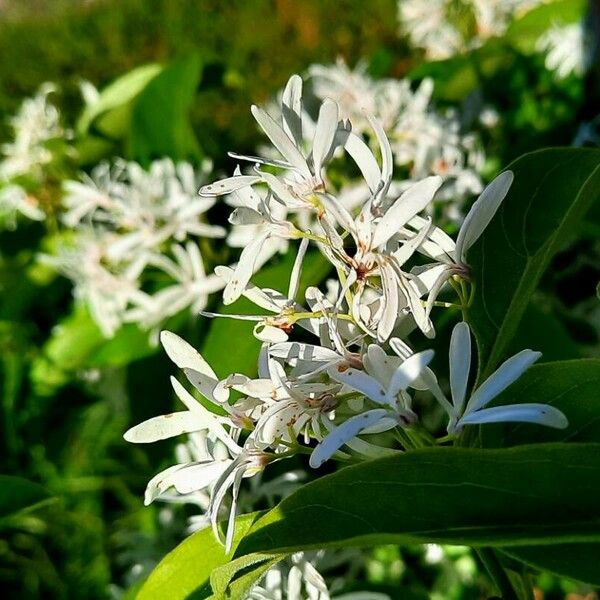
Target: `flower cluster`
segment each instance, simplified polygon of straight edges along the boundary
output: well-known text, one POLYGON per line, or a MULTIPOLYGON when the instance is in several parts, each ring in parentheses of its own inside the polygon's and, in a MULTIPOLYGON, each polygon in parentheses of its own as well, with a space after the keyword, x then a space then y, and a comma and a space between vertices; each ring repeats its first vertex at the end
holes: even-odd
POLYGON ((347 120, 341 119, 338 104, 328 98, 321 104, 311 144, 306 146, 303 133, 301 80, 294 75, 283 93, 280 121, 254 105, 251 112, 280 155, 279 159, 237 156, 253 166, 246 175, 239 168, 233 176, 200 188, 203 198, 234 194, 236 207, 229 220, 256 233, 233 268, 217 266, 216 273, 224 282, 223 301, 229 305, 243 295, 264 312, 253 315, 227 315, 256 322, 254 333, 263 343, 257 362, 257 377, 234 373, 221 379, 198 352, 172 332, 161 332, 162 345, 201 398, 201 402, 173 377, 173 389, 187 410, 150 419, 125 433, 127 441, 146 443, 183 434, 202 434, 207 444, 201 456, 180 463, 159 474, 148 484, 147 503, 173 488, 182 495, 203 490, 209 494, 207 517, 218 536, 218 522, 227 492, 232 491, 225 545, 231 549, 237 503, 242 481, 263 471, 269 464, 300 454, 310 455, 309 465, 316 469, 330 459, 349 461, 381 456, 420 445, 442 443, 423 427, 413 401, 416 392, 432 395, 447 414, 447 440, 457 437, 466 426, 499 421, 526 421, 563 429, 567 424, 564 414, 550 406, 535 404, 489 406, 493 400, 539 358, 540 354, 526 349, 506 361, 488 379, 470 391, 471 337, 468 325, 460 321, 453 330, 449 355, 450 400, 429 365, 434 351, 414 352, 407 339, 410 332, 420 332, 429 339, 436 334, 431 316, 435 306, 468 306, 470 293, 469 251, 498 210, 513 181, 512 172, 503 172, 487 186, 469 211, 455 241, 423 214, 443 183, 439 176, 430 176, 409 186, 397 197, 389 198, 394 163, 392 149, 379 121, 367 116, 379 147, 376 155, 347 120), (260 288, 251 282, 265 245, 274 238, 299 246, 287 289, 260 288), (363 176, 369 193, 362 205, 351 208, 341 201, 327 176, 327 162, 340 152, 347 153, 363 176), (307 253, 319 251, 337 277, 324 292, 313 284, 299 297, 301 269, 307 253), (456 303, 440 302, 436 299, 444 289, 456 291, 456 303))
POLYGON ((460 210, 465 199, 481 192, 482 186, 480 175, 485 163, 485 155, 475 133, 463 133, 464 127, 460 114, 454 108, 443 111, 437 110, 432 102, 433 81, 425 78, 414 92, 408 79, 387 79, 373 80, 366 72, 364 65, 359 65, 351 71, 342 60, 335 65, 330 66, 314 65, 309 68, 313 92, 320 99, 330 98, 339 104, 341 117, 351 120, 354 131, 372 139, 372 129, 366 115, 371 115, 380 122, 392 148, 395 166, 399 168, 403 180, 402 184, 394 183, 394 192, 402 191, 412 182, 418 181, 430 175, 440 175, 444 184, 436 196, 436 202, 444 201, 449 207, 449 217, 458 222, 462 216, 460 210))
POLYGON ((49 100, 49 95, 56 90, 51 83, 43 84, 34 97, 25 100, 17 113, 8 121, 14 132, 13 141, 2 145, 0 149, 4 157, 0 162, 0 217, 6 227, 15 228, 18 214, 33 220, 44 220, 45 214, 37 200, 28 190, 23 179, 39 180, 44 167, 53 160, 53 154, 49 146, 52 141, 65 137, 66 133, 60 123, 60 112, 49 100))
POLYGON ((46 258, 75 283, 75 296, 86 301, 104 334, 111 337, 123 322, 136 322, 145 327, 155 327, 168 317, 188 308, 196 313, 206 307, 208 295, 223 288, 222 280, 214 275, 207 275, 197 241, 201 238, 221 238, 226 234, 223 228, 206 223, 204 216, 215 200, 196 196, 197 187, 211 168, 207 162, 199 176, 188 163, 175 164, 169 159, 153 162, 147 171, 134 162, 117 161, 114 165, 101 164, 79 181, 65 181, 64 186, 64 210, 61 219, 72 235, 61 246, 57 255, 46 258))
POLYGON ((488 38, 502 35, 514 19, 548 0, 461 0, 457 3, 453 0, 398 0, 398 12, 402 32, 406 34, 413 46, 423 49, 429 59, 444 59, 479 46, 488 38), (464 26, 472 20, 471 28, 464 26))
POLYGON ((541 36, 537 43, 537 48, 546 55, 545 64, 546 68, 554 72, 559 79, 565 78, 572 74, 579 76, 583 76, 591 64, 591 41, 584 22, 580 21, 569 25, 554 25, 541 36))

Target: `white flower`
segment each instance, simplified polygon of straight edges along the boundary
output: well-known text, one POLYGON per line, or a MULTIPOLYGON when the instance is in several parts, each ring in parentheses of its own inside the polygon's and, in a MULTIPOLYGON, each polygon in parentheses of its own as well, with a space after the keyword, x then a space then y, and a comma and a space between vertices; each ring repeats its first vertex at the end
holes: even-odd
POLYGON ((369 410, 348 419, 334 429, 315 447, 310 459, 310 467, 317 468, 330 458, 338 449, 369 428, 372 432, 377 425, 383 426, 384 430, 390 427, 391 423, 405 425, 412 423, 416 417, 408 404, 409 398, 401 393, 418 377, 433 357, 433 351, 426 351, 410 357, 396 367, 388 381, 381 381, 366 372, 340 364, 329 368, 328 373, 333 379, 359 392, 375 403, 384 407, 369 410))
POLYGON ((567 25, 554 25, 539 38, 537 44, 537 50, 546 53, 545 65, 547 69, 555 72, 556 76, 561 79, 573 74, 581 77, 590 65, 590 53, 589 42, 584 21, 567 25))
MULTIPOLYGON (((243 446, 238 445, 236 438, 239 432, 229 417, 219 417, 196 400, 174 377, 170 380, 178 397, 185 405, 187 410, 152 418, 128 430, 123 436, 127 441, 137 443, 149 443, 180 435, 206 431, 227 448, 229 456, 221 457, 209 455, 207 459, 172 466, 156 476, 149 482, 146 494, 146 504, 172 486, 181 494, 187 494, 210 487, 210 502, 208 513, 215 535, 219 538, 218 521, 221 506, 228 491, 233 492, 225 542, 226 552, 230 551, 233 540, 238 496, 242 479, 260 472, 271 459, 268 455, 254 445, 252 437, 248 438, 243 446)), ((224 408, 229 394, 228 390, 220 386, 214 372, 198 352, 177 336, 169 332, 163 332, 160 339, 168 354, 184 372, 208 402, 224 408)))
POLYGON ((52 152, 48 149, 47 144, 51 140, 63 137, 65 133, 60 124, 60 114, 56 107, 49 102, 48 97, 55 89, 54 84, 44 83, 34 97, 26 99, 22 104, 17 114, 9 120, 14 132, 14 138, 12 142, 4 144, 0 148, 5 157, 0 164, 0 179, 10 179, 27 174, 39 177, 41 168, 52 160, 52 152))
POLYGON ((398 0, 398 9, 401 31, 406 33, 413 45, 424 49, 430 59, 444 59, 480 46, 487 38, 502 35, 508 28, 511 21, 548 0, 461 0, 457 3, 453 0, 398 0), (466 16, 472 16, 475 22, 472 33, 467 34, 454 24, 459 21, 464 22, 466 16), (461 13, 456 15, 457 8, 461 13))
POLYGON ((0 218, 8 229, 15 229, 18 215, 22 215, 30 219, 40 221, 45 219, 45 212, 41 210, 37 201, 33 196, 27 193, 25 189, 18 185, 10 184, 0 188, 0 218))
POLYGON ((204 163, 202 172, 196 174, 191 165, 165 159, 153 162, 147 171, 136 163, 118 160, 113 165, 102 163, 79 181, 68 181, 64 183, 66 209, 62 216, 63 223, 75 231, 73 248, 62 249, 55 261, 61 271, 76 283, 75 295, 95 304, 92 313, 107 336, 112 336, 123 322, 135 322, 145 328, 155 327, 168 317, 186 309, 196 313, 205 308, 209 295, 224 288, 221 278, 207 274, 197 243, 198 238, 216 238, 225 236, 224 228, 205 223, 204 214, 214 205, 214 199, 200 198, 196 193, 198 183, 210 168, 210 163, 204 163), (112 291, 123 278, 128 283, 116 292, 112 291), (109 298, 115 292, 118 302, 109 298), (89 265, 90 253, 95 254, 89 265))
MULTIPOLYGON (((507 194, 514 179, 512 171, 505 171, 496 177, 484 190, 469 211, 462 224, 457 237, 456 243, 440 229, 434 228, 429 235, 428 239, 419 245, 419 250, 438 262, 415 270, 421 283, 428 290, 428 297, 426 310, 427 318, 430 313, 438 294, 446 282, 455 274, 468 280, 470 273, 467 258, 468 251, 479 238, 491 221, 507 194)), ((414 228, 423 226, 423 220, 415 216, 411 224, 414 228)))
MULTIPOLYGON (((529 422, 561 429, 568 427, 568 421, 561 411, 552 406, 538 403, 530 403, 503 405, 490 408, 485 408, 489 403, 516 380, 536 361, 540 358, 541 353, 530 350, 523 350, 507 360, 475 390, 471 394, 467 402, 467 391, 471 360, 471 338, 469 326, 462 321, 454 327, 451 338, 449 358, 452 406, 449 412, 450 420, 448 427, 449 433, 458 433, 465 425, 501 422, 529 422)), ((438 399, 444 398, 439 388, 433 387, 432 390, 438 399)), ((442 400, 442 404, 448 411, 448 403, 442 400)))

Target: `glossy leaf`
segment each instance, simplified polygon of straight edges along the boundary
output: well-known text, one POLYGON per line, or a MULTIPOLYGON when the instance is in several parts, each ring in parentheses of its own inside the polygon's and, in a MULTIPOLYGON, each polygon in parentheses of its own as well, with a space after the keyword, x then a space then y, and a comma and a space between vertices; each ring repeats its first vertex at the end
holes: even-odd
POLYGON ((514 161, 508 168, 514 172, 515 179, 510 191, 496 215, 482 236, 469 252, 468 258, 476 288, 475 300, 469 311, 468 318, 477 339, 480 361, 479 381, 485 380, 506 355, 507 349, 540 278, 554 253, 567 241, 587 209, 600 195, 600 150, 570 149, 548 149, 528 154, 514 161))
MULTIPOLYGON (((229 558, 226 554, 221 543, 217 541, 210 527, 194 533, 166 556, 153 571, 148 578, 137 596, 138 600, 153 600, 157 598, 169 598, 173 600, 188 598, 201 599, 211 597, 212 591, 210 584, 210 576, 215 568, 228 562, 229 558)), ((259 514, 255 513, 241 517, 236 520, 236 534, 234 542, 234 547, 250 528, 259 514)))

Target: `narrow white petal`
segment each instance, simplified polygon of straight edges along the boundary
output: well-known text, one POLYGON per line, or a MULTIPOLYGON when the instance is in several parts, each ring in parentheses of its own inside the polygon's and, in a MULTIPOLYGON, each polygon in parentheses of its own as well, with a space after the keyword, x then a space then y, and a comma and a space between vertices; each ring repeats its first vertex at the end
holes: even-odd
POLYGON ((391 147, 385 131, 379 121, 368 114, 367 118, 374 131, 379 144, 382 157, 381 180, 377 194, 377 199, 379 203, 385 196, 390 185, 392 176, 393 166, 393 157, 391 147))
POLYGON ((531 365, 541 357, 541 353, 527 349, 520 352, 507 360, 477 389, 468 402, 466 410, 467 414, 478 410, 482 408, 520 377, 531 365))
POLYGON ((313 143, 312 155, 315 175, 319 178, 324 160, 326 159, 331 149, 338 123, 339 109, 337 104, 333 100, 326 99, 320 107, 313 143))
POLYGON ((462 225, 457 238, 455 255, 457 261, 465 262, 466 258, 466 254, 469 249, 481 235, 494 216, 508 192, 514 178, 512 171, 505 171, 498 176, 487 186, 471 208, 462 225))
POLYGON ((184 368, 183 370, 189 382, 206 398, 212 401, 220 403, 227 401, 228 397, 216 397, 215 394, 216 387, 218 382, 216 378, 210 377, 203 373, 194 369, 184 368))
POLYGON ((231 461, 225 460, 223 461, 209 461, 196 464, 189 464, 178 470, 170 476, 169 483, 181 494, 186 494, 203 489, 213 484, 221 475, 231 461))
POLYGON ((254 105, 252 105, 251 111, 255 119, 276 148, 287 161, 305 177, 310 178, 311 174, 305 159, 300 151, 295 144, 285 132, 265 111, 254 105))
POLYGON ((287 361, 293 360, 298 358, 304 361, 321 362, 326 362, 343 359, 336 351, 325 347, 296 342, 286 342, 274 344, 269 348, 269 353, 272 357, 285 359, 287 361))
POLYGON ((309 242, 308 238, 303 238, 299 246, 290 277, 287 297, 292 300, 296 297, 300 283, 300 279, 302 271, 303 262, 308 248, 309 242))
POLYGON ((431 231, 431 218, 424 220, 425 224, 416 235, 412 238, 403 242, 400 246, 398 250, 393 253, 393 257, 399 267, 401 267, 405 262, 411 258, 414 253, 418 250, 431 231))
POLYGON ((390 265, 384 262, 380 266, 381 280, 383 292, 383 309, 377 329, 377 337, 380 342, 386 341, 393 331, 399 312, 399 292, 394 270, 390 265))
POLYGON ((287 341, 288 337, 287 333, 280 328, 260 322, 254 327, 253 332, 254 336, 259 340, 264 342, 271 343, 283 342, 287 341))
POLYGON ((333 379, 350 387, 355 390, 364 394, 373 401, 379 404, 389 404, 389 399, 383 386, 374 378, 362 371, 349 367, 345 364, 339 364, 329 368, 328 373, 333 379))
MULTIPOLYGON (((288 298, 276 291, 262 289, 249 282, 242 293, 242 295, 258 306, 264 309, 275 313, 279 313, 288 301, 288 298)), ((220 265, 215 268, 215 274, 226 282, 228 282, 232 279, 235 272, 231 267, 220 265)))
POLYGON ((337 132, 340 137, 340 143, 343 144, 345 149, 357 165, 371 192, 374 194, 381 182, 381 172, 376 160, 372 152, 368 146, 360 137, 353 133, 344 131, 345 132, 337 132))
POLYGON ((313 451, 310 457, 309 463, 312 468, 318 468, 325 462, 338 450, 347 442, 356 436, 365 428, 372 426, 380 420, 387 416, 388 411, 384 409, 375 409, 353 417, 347 420, 335 429, 318 444, 313 451))
POLYGON ((295 140, 296 144, 301 144, 303 140, 302 131, 302 91, 303 83, 300 75, 294 74, 289 79, 284 89, 282 96, 282 118, 284 130, 289 137, 295 140))
POLYGON ((177 396, 186 406, 190 411, 198 414, 203 424, 203 428, 210 432, 227 446, 229 450, 235 454, 240 452, 240 448, 223 426, 216 415, 212 413, 203 406, 181 385, 177 379, 171 376, 171 384, 177 396))
POLYGON ((434 354, 433 350, 427 350, 413 355, 405 360, 396 370, 392 376, 387 393, 389 399, 393 400, 401 390, 405 390, 422 372, 432 359, 434 354))
POLYGON ((265 224, 266 221, 264 216, 257 211, 251 208, 243 206, 234 209, 227 220, 233 225, 258 225, 265 224))
POLYGON ((189 433, 201 430, 205 428, 205 420, 202 415, 189 411, 181 411, 155 417, 147 420, 128 430, 123 436, 126 441, 134 443, 149 443, 174 437, 184 433, 189 433))
POLYGON ((460 322, 453 329, 450 342, 449 359, 450 383, 452 400, 457 414, 461 414, 463 409, 470 371, 471 355, 471 336, 469 327, 466 322, 460 322))
POLYGON ((260 250, 271 233, 267 230, 255 238, 246 246, 242 252, 238 263, 232 276, 224 290, 223 295, 223 301, 225 305, 231 304, 241 296, 253 274, 260 250))
POLYGON ((206 185, 200 188, 199 193, 202 196, 216 196, 228 194, 246 187, 251 186, 261 181, 260 176, 250 176, 241 175, 223 179, 212 184, 206 185))
POLYGON ((206 362, 199 352, 184 340, 174 333, 163 329, 160 334, 160 340, 162 345, 170 359, 181 369, 189 368, 204 374, 208 377, 212 378, 216 381, 217 377, 210 365, 206 362))
POLYGON ((420 181, 413 185, 402 194, 387 211, 377 225, 374 232, 372 242, 372 247, 377 247, 385 243, 403 226, 413 217, 427 206, 432 200, 442 183, 442 179, 438 176, 431 176, 420 181))
POLYGON ((554 407, 549 405, 534 403, 525 403, 488 408, 469 413, 459 420, 458 427, 462 425, 504 422, 525 422, 534 423, 560 429, 568 428, 568 421, 565 415, 561 411, 554 407))

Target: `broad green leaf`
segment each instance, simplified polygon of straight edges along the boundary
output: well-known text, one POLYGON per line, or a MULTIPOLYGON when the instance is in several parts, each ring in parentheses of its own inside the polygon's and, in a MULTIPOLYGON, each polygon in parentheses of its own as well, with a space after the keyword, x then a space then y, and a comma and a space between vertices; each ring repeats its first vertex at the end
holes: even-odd
POLYGON ((168 156, 175 160, 183 160, 200 157, 200 149, 189 120, 189 113, 195 98, 200 79, 201 69, 200 57, 193 55, 188 58, 169 65, 146 86, 136 99, 131 111, 131 120, 127 143, 128 157, 145 163, 152 159, 168 156))
MULTIPOLYGON (((138 600, 153 600, 157 598, 167 598, 174 600, 189 598, 200 600, 211 596, 210 577, 214 569, 219 566, 227 563, 230 557, 225 554, 224 547, 214 536, 211 528, 207 528, 193 534, 167 555, 154 570, 147 579, 137 597, 138 600)), ((234 543, 234 547, 247 532, 257 518, 258 512, 240 517, 236 521, 236 531, 234 543)))
POLYGON ((540 570, 550 571, 559 575, 584 582, 588 584, 600 586, 600 544, 596 543, 582 544, 562 544, 547 546, 535 546, 511 548, 503 548, 502 551, 509 556, 523 562, 540 570))
POLYGON ((99 116, 119 107, 123 107, 129 103, 147 86, 149 82, 161 72, 162 68, 159 64, 149 64, 138 67, 127 73, 113 82, 101 91, 98 100, 93 104, 87 106, 83 112, 77 124, 77 131, 79 135, 83 135, 87 133, 92 124, 99 116))
MULTIPOLYGON (((248 565, 242 558, 254 554, 281 554, 310 549, 391 543, 431 542, 478 546, 520 546, 600 541, 600 525, 596 499, 600 486, 600 444, 543 444, 496 450, 483 450, 471 448, 429 448, 365 462, 339 471, 302 487, 256 522, 238 546, 234 556, 242 568, 248 565)), ((235 581, 228 567, 218 569, 235 581)))
POLYGON ((505 36, 507 41, 524 52, 531 52, 535 50, 537 39, 552 25, 561 26, 576 22, 584 17, 587 1, 583 0, 556 0, 529 11, 519 19, 512 22, 505 36))
POLYGON ((0 524, 7 519, 24 511, 32 510, 49 500, 51 497, 48 491, 40 485, 20 477, 8 475, 0 475, 0 524))
POLYGON ((476 336, 479 350, 480 381, 487 377, 503 358, 541 276, 555 252, 568 240, 585 212, 600 194, 600 151, 588 149, 558 148, 538 151, 523 156, 507 167, 515 172, 515 179, 510 191, 488 228, 469 252, 468 258, 476 288, 474 302, 469 310, 468 319, 476 336))
POLYGON ((488 425, 481 428, 480 434, 484 447, 503 447, 543 442, 597 442, 600 438, 600 359, 581 359, 547 363, 533 366, 494 401, 493 405, 528 403, 544 403, 560 409, 569 419, 569 427, 561 430, 524 423, 511 423, 488 425))
POLYGON ((579 347, 571 337, 562 322, 550 311, 533 301, 526 309, 519 326, 507 349, 507 356, 515 354, 527 347, 543 353, 539 362, 546 362, 581 358, 581 353, 579 347))
MULTIPOLYGON (((251 376, 256 373, 258 354, 262 343, 252 335, 253 323, 225 318, 215 318, 210 325, 202 347, 201 353, 219 376, 223 377, 235 372, 242 373, 251 376), (229 343, 222 343, 225 339, 229 343)), ((288 252, 285 256, 279 259, 275 263, 260 270, 252 279, 252 283, 260 287, 266 287, 287 293, 288 284, 295 256, 294 252, 288 252)), ((310 285, 317 285, 327 276, 331 268, 329 262, 317 251, 306 253, 297 300, 301 304, 306 288, 310 285)), ((267 314, 264 310, 258 307, 244 297, 231 305, 219 307, 218 312, 233 314, 267 314)))
POLYGON ((364 462, 356 466, 348 467, 303 486, 257 522, 239 546, 236 557, 251 552, 283 553, 303 548, 317 548, 364 542, 426 541, 465 545, 507 545, 600 540, 600 520, 598 516, 595 488, 600 486, 600 444, 540 444, 497 450, 485 450, 470 448, 430 448, 364 462), (373 510, 373 498, 377 498, 377 510, 373 510))

